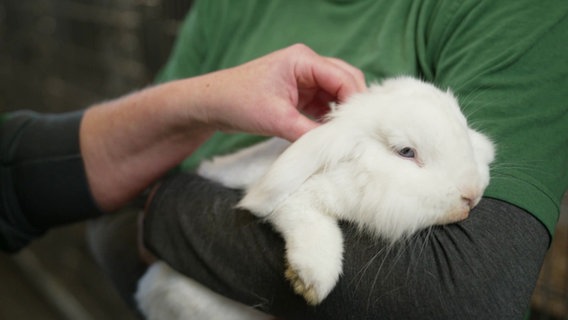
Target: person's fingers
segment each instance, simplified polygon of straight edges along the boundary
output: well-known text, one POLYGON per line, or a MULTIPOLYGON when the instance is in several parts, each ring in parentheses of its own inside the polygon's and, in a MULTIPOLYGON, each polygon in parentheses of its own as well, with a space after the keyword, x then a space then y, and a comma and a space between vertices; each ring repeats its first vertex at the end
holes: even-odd
POLYGON ((329 104, 333 102, 344 102, 350 95, 367 90, 364 75, 361 71, 348 63, 336 58, 322 57, 305 45, 296 45, 288 48, 283 56, 286 58, 293 57, 293 70, 296 81, 298 95, 297 108, 302 112, 312 117, 315 121, 299 113, 295 116, 281 122, 277 125, 281 127, 279 135, 293 142, 303 134, 319 125, 317 121, 330 111, 329 104))
POLYGON ((367 90, 367 87, 364 73, 359 69, 343 60, 337 58, 331 57, 326 57, 325 59, 339 67, 342 68, 351 74, 355 80, 359 92, 363 92, 367 90))
POLYGON ((309 61, 304 61, 304 65, 296 70, 297 74, 298 84, 300 86, 312 87, 316 86, 334 96, 338 102, 344 101, 352 94, 362 91, 362 80, 360 75, 353 74, 351 70, 340 65, 337 61, 333 61, 322 57, 314 53, 309 61))
POLYGON ((326 114, 330 111, 330 103, 336 102, 336 97, 322 90, 318 90, 313 96, 311 100, 306 102, 306 104, 300 106, 302 112, 310 116, 317 121, 321 121, 326 114))
POLYGON ((314 129, 320 125, 318 123, 299 113, 298 114, 297 118, 287 122, 288 125, 281 126, 282 132, 277 134, 279 136, 289 141, 293 142, 300 138, 304 134, 313 129, 314 129))

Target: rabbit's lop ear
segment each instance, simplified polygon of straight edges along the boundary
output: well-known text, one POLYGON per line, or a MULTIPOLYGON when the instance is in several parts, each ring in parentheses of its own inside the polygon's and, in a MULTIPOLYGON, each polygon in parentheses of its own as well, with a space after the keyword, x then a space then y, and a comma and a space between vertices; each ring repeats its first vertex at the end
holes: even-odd
MULTIPOLYGON (((284 151, 261 178, 248 189, 246 194, 237 206, 250 211, 259 216, 266 216, 272 212, 287 198, 293 193, 307 180, 316 173, 323 171, 337 163, 353 156, 353 151, 358 145, 358 137, 357 122, 352 122, 346 126, 341 122, 337 121, 331 121, 312 130, 304 135, 284 151)), ((347 120, 355 120, 351 118, 347 120)))
POLYGON ((289 196, 312 175, 322 169, 330 161, 328 155, 342 142, 334 141, 336 134, 326 126, 321 126, 307 133, 294 143, 288 147, 272 165, 265 175, 260 178, 257 182, 251 185, 243 199, 239 202, 238 207, 252 212, 259 216, 266 216, 272 212, 289 196))

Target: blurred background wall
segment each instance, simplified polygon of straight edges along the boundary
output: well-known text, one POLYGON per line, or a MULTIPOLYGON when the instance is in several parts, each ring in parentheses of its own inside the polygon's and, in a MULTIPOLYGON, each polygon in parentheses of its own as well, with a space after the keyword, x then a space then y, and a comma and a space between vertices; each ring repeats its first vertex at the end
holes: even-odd
MULTIPOLYGON (((116 97, 149 84, 160 67, 167 58, 179 24, 191 6, 190 0, 0 0, 0 112, 22 109, 31 109, 44 112, 59 112, 83 108, 99 101, 116 97)), ((16 256, 0 255, 0 320, 27 319, 136 319, 136 314, 126 307, 94 262, 88 251, 84 238, 85 227, 83 223, 54 230, 16 256)), ((568 319, 568 201, 564 202, 562 219, 533 296, 532 319, 568 319)))
POLYGON ((0 107, 3 111, 25 108, 54 112, 80 108, 97 101, 114 97, 149 83, 157 70, 167 58, 179 22, 185 15, 192 1, 184 0, 59 0, 0 0, 0 107))
MULTIPOLYGON (((100 101, 116 97, 149 84, 160 67, 167 59, 180 22, 190 7, 191 1, 181 0, 0 0, 0 112, 22 109, 29 109, 45 112, 59 112, 83 108, 100 101)), ((0 320, 52 319, 136 319, 136 314, 127 308, 110 283, 93 261, 86 244, 84 223, 54 230, 22 252, 15 256, 0 255, 0 320)))

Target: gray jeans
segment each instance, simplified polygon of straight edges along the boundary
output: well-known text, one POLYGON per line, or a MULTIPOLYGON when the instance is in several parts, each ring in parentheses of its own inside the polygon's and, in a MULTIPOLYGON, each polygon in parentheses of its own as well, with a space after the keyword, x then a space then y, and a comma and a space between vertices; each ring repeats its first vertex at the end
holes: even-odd
MULTIPOLYGON (((245 212, 234 211, 233 207, 241 197, 240 192, 222 187, 191 174, 180 174, 167 179, 157 191, 148 209, 144 226, 145 242, 148 248, 179 271, 203 283, 212 289, 229 297, 286 319, 522 319, 528 310, 530 298, 545 254, 549 244, 549 236, 545 228, 531 215, 516 207, 495 199, 484 199, 472 212, 468 219, 460 223, 436 227, 420 232, 406 242, 390 247, 360 232, 349 224, 342 224, 345 240, 344 271, 336 287, 322 303, 315 307, 307 306, 299 296, 295 295, 284 278, 284 243, 271 226, 245 212)), ((134 260, 128 268, 102 256, 119 256, 117 243, 108 239, 109 235, 136 234, 136 223, 131 213, 130 223, 120 223, 121 232, 109 232, 107 228, 98 226, 91 229, 91 241, 96 254, 127 297, 133 292, 136 278, 144 271, 134 260)))

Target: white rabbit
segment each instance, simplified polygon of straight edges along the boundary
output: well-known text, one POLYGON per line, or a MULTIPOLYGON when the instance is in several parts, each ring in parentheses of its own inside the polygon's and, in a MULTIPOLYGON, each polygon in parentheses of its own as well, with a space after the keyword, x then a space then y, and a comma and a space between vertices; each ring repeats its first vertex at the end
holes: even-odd
MULTIPOLYGON (((343 239, 337 220, 347 220, 378 237, 393 243, 425 227, 455 222, 465 219, 470 211, 479 201, 489 182, 489 165, 494 159, 494 146, 486 136, 469 128, 456 100, 450 91, 444 92, 431 85, 409 77, 401 77, 371 86, 368 92, 355 95, 328 115, 327 122, 306 134, 288 147, 288 143, 276 138, 229 156, 214 159, 199 167, 198 174, 234 188, 246 188, 246 193, 238 206, 270 222, 283 237, 286 243, 287 276, 295 291, 313 305, 320 303, 334 287, 342 271, 343 239)), ((237 305, 233 313, 238 313, 243 306, 237 305)), ((213 319, 215 311, 211 310, 212 314, 204 318, 213 319)), ((258 320, 269 316, 258 313, 258 320)), ((255 319, 248 314, 241 319, 255 319)), ((187 313, 186 319, 194 319, 187 313)))

